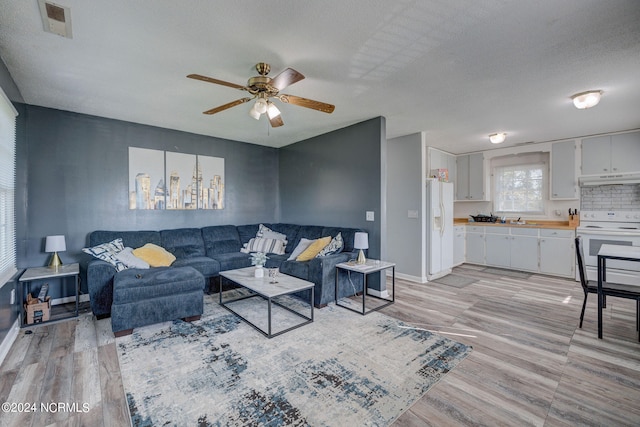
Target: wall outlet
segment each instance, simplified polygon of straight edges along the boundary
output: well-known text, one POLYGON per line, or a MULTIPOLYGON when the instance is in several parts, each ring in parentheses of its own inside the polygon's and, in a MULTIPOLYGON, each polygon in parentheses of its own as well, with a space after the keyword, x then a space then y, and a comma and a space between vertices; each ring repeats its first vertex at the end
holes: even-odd
POLYGON ((374 221, 374 211, 366 211, 366 221, 374 221))
POLYGON ((11 290, 10 299, 10 304, 13 305, 16 303, 16 293, 15 289, 13 289, 11 290))
POLYGON ((408 218, 418 219, 419 214, 418 210, 408 210, 408 218))

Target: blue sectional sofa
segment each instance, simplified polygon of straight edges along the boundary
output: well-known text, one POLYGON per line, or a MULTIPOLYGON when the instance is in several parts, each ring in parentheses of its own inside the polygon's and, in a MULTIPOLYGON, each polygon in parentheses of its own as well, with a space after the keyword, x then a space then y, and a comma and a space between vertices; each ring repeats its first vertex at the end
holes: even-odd
MULTIPOLYGON (((202 228, 187 228, 156 231, 95 231, 89 234, 89 246, 95 246, 121 238, 125 247, 139 248, 149 242, 161 246, 177 257, 170 267, 192 267, 203 275, 207 283, 211 283, 223 271, 251 266, 249 255, 240 251, 244 244, 256 235, 260 224, 238 226, 232 225, 209 226, 202 228)), ((287 243, 284 255, 268 254, 267 268, 279 267, 281 273, 297 277, 315 283, 314 300, 316 307, 320 308, 335 300, 335 286, 336 264, 356 258, 357 253, 353 246, 355 233, 361 229, 278 223, 269 224, 263 223, 272 230, 287 235, 287 243), (305 261, 286 260, 302 238, 315 239, 328 236, 335 237, 338 233, 342 234, 344 245, 342 252, 305 261)), ((88 287, 92 311, 99 318, 108 317, 111 313, 114 279, 117 274, 122 274, 111 263, 93 258, 81 263, 88 287)), ((349 280, 353 285, 339 286, 345 293, 341 297, 362 291, 362 278, 357 275, 349 277, 342 270, 337 280, 346 285, 349 280)), ((302 298, 311 296, 302 294, 302 298)))

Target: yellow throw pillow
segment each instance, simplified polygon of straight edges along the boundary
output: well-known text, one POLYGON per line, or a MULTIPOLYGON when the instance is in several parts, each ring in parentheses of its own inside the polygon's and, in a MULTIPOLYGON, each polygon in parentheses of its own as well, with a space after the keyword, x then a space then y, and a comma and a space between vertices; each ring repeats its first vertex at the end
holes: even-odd
POLYGON ((316 256, 323 248, 329 244, 331 240, 331 236, 327 236, 316 240, 307 247, 296 259, 296 261, 307 261, 316 257, 316 256))
POLYGON ((148 243, 143 246, 132 251, 133 255, 145 261, 152 267, 158 267, 169 266, 176 260, 175 256, 163 248, 157 245, 150 243, 148 243))

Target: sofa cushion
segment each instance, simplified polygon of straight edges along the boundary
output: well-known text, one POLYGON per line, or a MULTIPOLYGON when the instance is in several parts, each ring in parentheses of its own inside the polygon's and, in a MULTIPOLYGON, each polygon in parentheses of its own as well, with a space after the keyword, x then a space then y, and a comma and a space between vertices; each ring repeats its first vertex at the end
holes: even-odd
POLYGON ((223 225, 219 226, 211 226, 202 228, 202 236, 204 241, 206 257, 207 256, 211 257, 217 254, 224 253, 239 252, 242 246, 238 232, 237 227, 232 225, 223 225))
POLYGON ((201 231, 199 228, 184 228, 182 229, 164 230, 160 231, 161 241, 162 242, 161 246, 176 256, 177 259, 201 256, 205 256, 205 249, 201 231))
POLYGON ((175 295, 178 299, 181 293, 188 292, 193 290, 200 291, 204 290, 204 281, 202 275, 194 269, 188 267, 178 268, 171 268, 164 267, 147 270, 130 269, 117 274, 114 280, 113 297, 113 304, 125 304, 152 298, 156 298, 169 295, 175 295))
POLYGON ((175 256, 160 246, 148 243, 141 247, 133 250, 133 255, 145 261, 152 267, 168 267, 176 260, 175 256))
POLYGON ((241 244, 247 243, 250 239, 256 237, 260 224, 252 224, 246 225, 237 226, 237 230, 240 240, 241 244))
POLYGON ((119 238, 122 239, 124 247, 128 247, 137 248, 142 246, 147 243, 152 243, 157 245, 161 245, 160 233, 156 231, 104 231, 98 230, 90 233, 89 238, 89 245, 94 246, 112 241, 119 238))
POLYGON ((232 270, 241 268, 250 267, 251 263, 249 255, 244 253, 238 252, 232 252, 234 253, 218 254, 214 255, 212 258, 219 262, 220 267, 220 271, 232 270))
POLYGON ((204 256, 199 256, 195 257, 178 259, 171 264, 172 267, 179 267, 188 266, 192 267, 206 277, 213 277, 218 275, 220 271, 220 264, 217 260, 204 256))
POLYGON ((329 234, 322 234, 324 227, 320 226, 314 226, 304 225, 299 227, 298 233, 297 233, 293 247, 294 248, 296 247, 301 239, 304 238, 311 240, 315 240, 325 236, 329 236, 329 234))

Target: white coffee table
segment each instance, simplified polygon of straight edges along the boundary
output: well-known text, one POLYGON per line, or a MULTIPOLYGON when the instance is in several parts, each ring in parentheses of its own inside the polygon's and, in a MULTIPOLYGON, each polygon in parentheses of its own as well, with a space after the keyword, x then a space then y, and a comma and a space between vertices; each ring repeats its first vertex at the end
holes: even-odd
POLYGON ((313 322, 314 317, 314 283, 281 273, 276 278, 277 283, 270 283, 271 279, 267 277, 255 278, 254 273, 255 267, 248 267, 246 268, 225 271, 220 273, 221 276, 242 287, 251 291, 251 295, 244 295, 238 298, 223 301, 222 284, 220 287, 220 305, 224 307, 260 332, 267 337, 271 338, 313 322), (267 302, 267 330, 263 329, 230 307, 229 304, 255 297, 261 298, 267 302), (310 290, 311 295, 310 306, 310 316, 304 315, 274 300, 282 296, 289 295, 306 290, 310 290), (303 319, 303 322, 274 333, 272 330, 272 305, 275 305, 288 311, 303 319))

